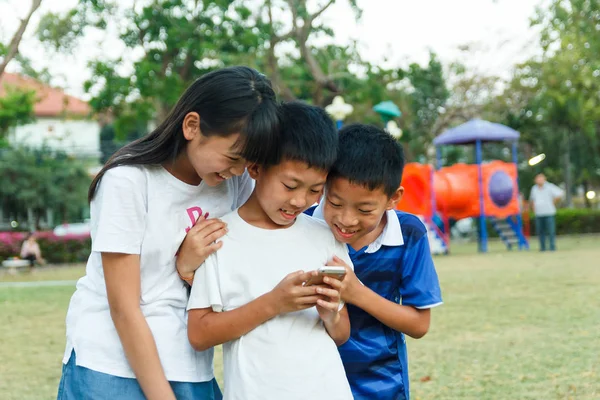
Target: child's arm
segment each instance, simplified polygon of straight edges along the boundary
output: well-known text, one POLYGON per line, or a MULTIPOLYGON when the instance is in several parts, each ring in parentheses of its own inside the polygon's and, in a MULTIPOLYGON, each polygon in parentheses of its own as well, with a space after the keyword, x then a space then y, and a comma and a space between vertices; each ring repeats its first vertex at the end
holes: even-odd
MULTIPOLYGON (((188 315, 188 338, 193 348, 198 351, 202 351, 219 344, 237 339, 274 317, 278 315, 309 308, 315 305, 319 299, 316 286, 303 287, 302 284, 312 276, 316 274, 316 271, 306 272, 298 271, 287 276, 271 291, 257 298, 244 306, 228 311, 214 312, 212 307, 198 308, 191 308, 188 315)), ((198 290, 195 284, 192 290, 198 290)))
POLYGON ((317 287, 317 293, 328 299, 321 298, 317 302, 317 309, 327 331, 331 338, 332 338, 338 347, 342 345, 350 338, 350 324, 347 309, 344 305, 340 311, 340 305, 341 299, 339 290, 324 286, 317 287))
POLYGON ((379 320, 382 323, 397 331, 404 333, 413 338, 418 339, 423 337, 429 329, 430 316, 431 314, 429 309, 421 310, 411 306, 405 306, 386 299, 382 297, 367 287, 361 284, 352 270, 348 268, 345 279, 341 282, 326 277, 323 281, 334 287, 338 287, 342 292, 342 299, 348 303, 355 305, 379 320))
POLYGON ((101 253, 102 265, 110 314, 123 348, 126 357, 147 399, 176 399, 163 370, 154 337, 140 306, 141 290, 140 254, 146 226, 147 210, 146 176, 143 169, 134 167, 119 167, 107 171, 100 182, 92 202, 92 210, 95 209, 96 233, 92 243, 92 251, 101 253))
POLYGON ((329 278, 324 278, 324 282, 328 283, 333 287, 338 287, 341 291, 343 300, 360 308, 374 317, 387 326, 417 339, 422 337, 427 333, 430 323, 430 309, 425 309, 421 310, 411 306, 407 306, 395 303, 384 298, 360 283, 353 271, 349 267, 345 278, 342 282, 329 278))
POLYGON ((111 316, 120 339, 127 359, 147 399, 175 399, 175 396, 166 378, 162 368, 155 342, 150 329, 140 307, 140 270, 139 255, 111 253, 102 253, 102 261, 111 316))
POLYGON ((178 251, 176 261, 176 266, 180 277, 190 284, 193 280, 196 269, 204 263, 206 258, 222 247, 222 243, 220 240, 227 232, 227 227, 225 223, 218 219, 207 219, 208 214, 199 217, 193 227, 187 233, 178 251))
MULTIPOLYGON (((339 288, 341 291, 343 300, 360 308, 374 317, 387 326, 415 338, 422 338, 430 328, 430 307, 441 304, 441 296, 439 292, 439 284, 431 256, 427 236, 422 236, 411 244, 402 263, 403 267, 402 283, 400 290, 403 296, 403 304, 391 301, 381 296, 362 284, 351 269, 347 268, 347 273, 339 288), (423 309, 417 308, 424 305, 423 309)), ((341 265, 342 260, 338 258, 333 260, 332 265, 341 265)), ((334 282, 331 286, 336 287, 334 282)))

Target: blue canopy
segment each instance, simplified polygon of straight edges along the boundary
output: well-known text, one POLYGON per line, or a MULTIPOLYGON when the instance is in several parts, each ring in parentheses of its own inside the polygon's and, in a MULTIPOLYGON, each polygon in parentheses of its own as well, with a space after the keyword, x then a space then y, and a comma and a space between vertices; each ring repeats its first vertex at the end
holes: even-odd
POLYGON ((446 131, 439 135, 433 140, 433 144, 437 146, 441 145, 456 144, 468 144, 473 143, 479 140, 485 142, 517 141, 520 136, 519 132, 504 125, 483 120, 477 119, 473 120, 446 131))

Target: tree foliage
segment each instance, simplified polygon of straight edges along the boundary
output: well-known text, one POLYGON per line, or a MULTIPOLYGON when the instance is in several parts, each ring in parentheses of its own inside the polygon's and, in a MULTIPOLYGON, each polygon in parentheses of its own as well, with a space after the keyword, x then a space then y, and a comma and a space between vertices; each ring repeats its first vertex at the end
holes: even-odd
POLYGON ((9 148, 0 150, 0 176, 2 176, 2 185, 0 185, 0 208, 11 213, 14 218, 21 217, 26 220, 27 208, 32 210, 37 220, 46 214, 46 209, 52 209, 58 212, 60 217, 64 220, 80 219, 84 208, 87 204, 87 192, 91 179, 82 163, 68 156, 62 152, 56 152, 44 147, 39 149, 17 148, 9 148))
POLYGON ((36 96, 35 92, 13 88, 6 86, 4 95, 0 99, 0 148, 6 146, 6 142, 7 136, 11 128, 28 123, 34 120, 34 105, 36 101, 36 96))
POLYGON ((600 184, 600 83, 600 2, 596 0, 553 0, 547 8, 539 8, 532 23, 541 29, 540 44, 544 54, 516 67, 513 77, 503 95, 497 99, 496 110, 504 123, 520 131, 525 145, 525 156, 529 157, 535 153, 546 153, 546 161, 540 166, 552 180, 564 181, 567 187, 567 200, 569 204, 574 185, 582 185, 585 192, 591 184, 600 184))
MULTIPOLYGON (((43 17, 38 30, 39 39, 60 51, 74 51, 81 36, 94 29, 117 31, 125 54, 119 59, 101 58, 90 62, 91 77, 84 88, 92 97, 90 103, 95 111, 110 114, 115 122, 102 130, 103 151, 106 155, 123 142, 146 131, 148 124, 161 120, 190 82, 213 68, 243 63, 263 72, 271 79, 282 100, 300 99, 324 107, 338 94, 355 107, 346 122, 382 123, 372 107, 381 101, 392 100, 403 112, 399 122, 404 132, 402 139, 410 161, 433 161, 432 140, 444 130, 478 117, 506 124, 522 132, 520 157, 525 159, 543 151, 548 156, 541 166, 553 181, 565 181, 568 187, 600 184, 600 137, 600 0, 550 0, 537 9, 531 23, 539 29, 541 54, 514 68, 513 77, 504 83, 497 77, 483 75, 458 63, 443 64, 433 52, 424 66, 413 62, 405 67, 384 68, 364 60, 355 42, 342 46, 334 44, 333 33, 324 16, 336 0, 261 0, 251 2, 239 0, 141 0, 126 3, 115 0, 80 0, 75 8, 62 14, 50 13, 43 17), (131 63, 131 70, 122 67, 131 63)), ((469 151, 448 150, 444 155, 448 163, 470 160, 469 151)), ((507 149, 501 145, 487 152, 488 157, 504 157, 507 149)), ((355 0, 337 0, 351 5, 358 20, 362 13, 355 0)), ((522 183, 528 186, 530 177, 526 176, 522 183)), ((539 171, 527 169, 524 174, 539 171)))
MULTIPOLYGON (((85 90, 92 94, 91 105, 97 112, 109 110, 116 119, 117 134, 121 139, 141 122, 161 121, 184 90, 194 79, 215 68, 235 64, 245 64, 267 72, 284 99, 301 98, 320 105, 327 105, 335 94, 339 94, 341 81, 349 74, 348 67, 355 59, 356 53, 340 47, 330 46, 316 48, 309 43, 315 37, 331 37, 334 33, 318 19, 335 1, 331 0, 320 2, 313 11, 304 0, 266 1, 249 4, 240 0, 161 0, 138 2, 128 7, 115 0, 81 0, 75 8, 62 14, 51 13, 43 16, 38 31, 38 38, 43 42, 51 45, 58 51, 72 51, 76 48, 78 39, 90 29, 113 29, 118 31, 127 56, 134 53, 139 55, 133 62, 133 73, 124 73, 120 67, 126 59, 99 59, 91 62, 92 77, 85 85, 85 90), (293 45, 292 52, 279 51, 280 45, 293 45), (345 57, 332 63, 332 53, 345 57), (273 13, 277 14, 279 19, 273 19, 273 13)), ((347 0, 355 8, 358 17, 360 13, 354 0, 347 0)))
POLYGON ((32 16, 39 8, 42 0, 32 0, 31 5, 27 14, 21 21, 17 30, 13 35, 8 45, 0 45, 0 56, 3 56, 0 60, 0 77, 2 76, 7 66, 19 53, 19 46, 32 16))

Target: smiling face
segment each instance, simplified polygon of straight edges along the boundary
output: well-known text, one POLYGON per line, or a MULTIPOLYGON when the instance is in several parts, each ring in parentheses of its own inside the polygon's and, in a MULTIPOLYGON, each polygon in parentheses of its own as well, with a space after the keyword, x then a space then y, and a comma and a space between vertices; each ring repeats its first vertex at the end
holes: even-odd
POLYGON ((246 204, 239 209, 240 216, 253 225, 268 229, 284 228, 292 225, 298 215, 317 202, 323 190, 327 176, 327 172, 316 168, 309 168, 307 164, 301 161, 285 160, 277 165, 266 168, 258 165, 253 165, 248 168, 251 177, 255 179, 256 183, 254 191, 246 204))
POLYGON ((323 210, 325 219, 337 240, 350 245, 357 250, 373 242, 382 232, 386 222, 384 217, 387 210, 394 209, 397 203, 401 198, 403 191, 401 186, 391 198, 386 195, 382 187, 371 190, 364 186, 352 183, 348 180, 342 177, 331 179, 327 187, 323 210))
POLYGON ((237 151, 237 145, 240 134, 234 134, 226 137, 214 136, 206 137, 200 134, 188 143, 186 150, 187 157, 191 166, 198 176, 209 186, 216 186, 232 176, 239 176, 245 171, 246 163, 245 159, 240 156, 237 151))
POLYGON ((200 116, 194 112, 186 114, 182 127, 183 134, 187 142, 185 149, 178 157, 174 163, 167 163, 163 166, 177 178, 187 183, 196 185, 203 181, 210 186, 216 186, 233 176, 240 176, 246 169, 246 160, 239 154, 240 134, 236 133, 225 136, 212 135, 208 136, 203 135, 200 129, 200 116))

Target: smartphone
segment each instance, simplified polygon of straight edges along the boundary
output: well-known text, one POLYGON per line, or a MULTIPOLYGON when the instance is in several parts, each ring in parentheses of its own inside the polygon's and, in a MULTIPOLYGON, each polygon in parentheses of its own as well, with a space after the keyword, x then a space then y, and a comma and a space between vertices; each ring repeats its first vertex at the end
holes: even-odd
POLYGON ((336 279, 341 280, 345 277, 346 269, 342 266, 325 266, 318 268, 318 275, 310 278, 305 282, 304 286, 318 285, 323 284, 323 278, 326 276, 336 279))

